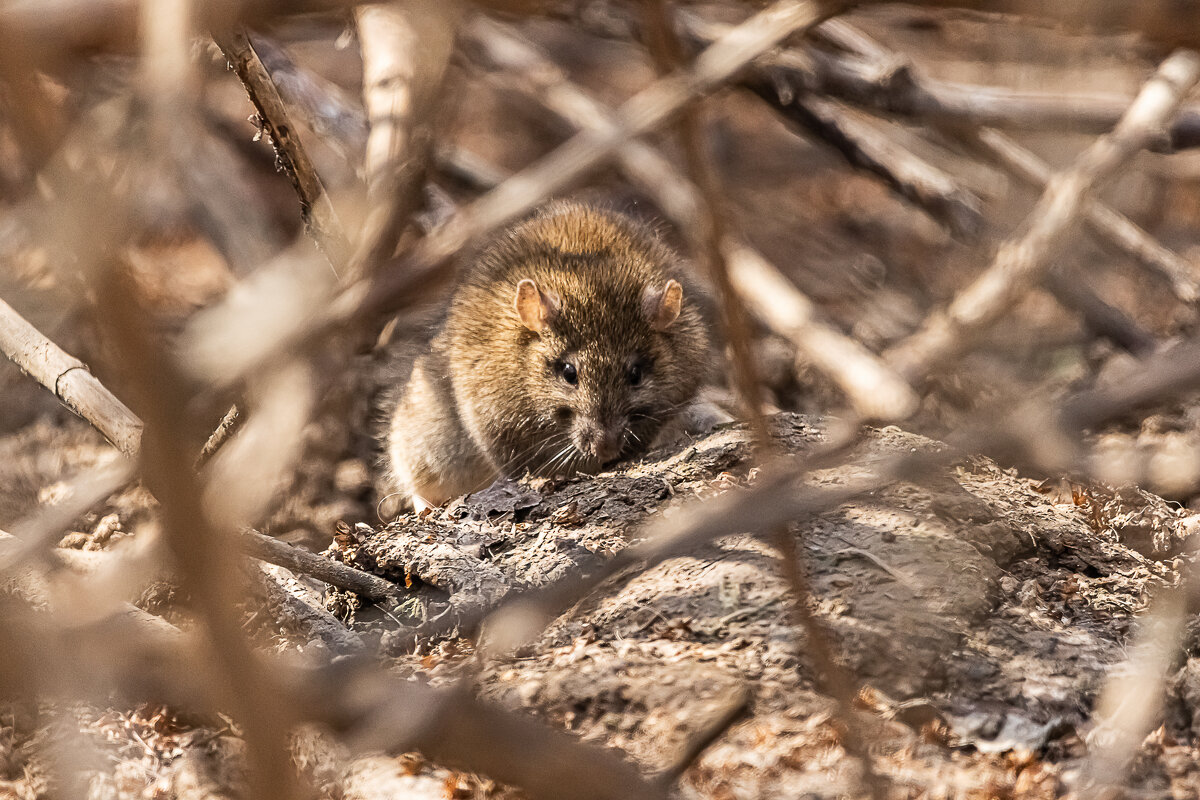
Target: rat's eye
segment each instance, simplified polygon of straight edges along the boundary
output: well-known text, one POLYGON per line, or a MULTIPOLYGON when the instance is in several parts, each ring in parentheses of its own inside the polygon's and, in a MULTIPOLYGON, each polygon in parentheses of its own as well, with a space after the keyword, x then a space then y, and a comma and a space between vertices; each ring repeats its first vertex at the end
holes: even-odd
POLYGON ((561 378, 569 385, 575 386, 578 381, 578 374, 576 366, 569 362, 559 362, 558 367, 558 372, 561 378))
POLYGON ((640 364, 635 363, 627 368, 627 379, 629 384, 635 387, 641 384, 643 377, 643 370, 640 364))

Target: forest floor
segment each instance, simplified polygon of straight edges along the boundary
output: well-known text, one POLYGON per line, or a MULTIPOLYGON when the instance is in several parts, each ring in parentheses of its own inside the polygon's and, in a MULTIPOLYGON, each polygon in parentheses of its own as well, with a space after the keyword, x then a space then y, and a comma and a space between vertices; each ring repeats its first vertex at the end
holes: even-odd
MULTIPOLYGON (((1153 595, 1178 582, 1182 551, 1198 519, 1150 494, 1027 480, 987 459, 963 454, 945 471, 913 483, 902 482, 790 527, 803 548, 816 616, 831 633, 842 665, 863 684, 854 714, 880 772, 906 797, 1056 797, 1072 789, 1085 769, 1088 746, 1104 733, 1093 715, 1103 681, 1128 662, 1140 615, 1153 595)), ((841 717, 814 680, 807 644, 789 617, 788 592, 774 548, 756 537, 730 536, 685 556, 622 574, 553 622, 543 635, 507 654, 477 652, 471 641, 452 636, 422 643, 414 652, 390 652, 403 631, 392 617, 330 597, 329 606, 348 614, 356 646, 381 655, 398 673, 436 685, 472 678, 483 696, 626 753, 649 773, 671 768, 690 739, 731 707, 745 710, 681 777, 679 796, 704 798, 837 797, 853 794, 861 771, 842 748, 841 717)), ((338 537, 332 555, 414 586, 420 614, 431 618, 484 594, 490 600, 590 567, 630 545, 629 532, 652 515, 670 515, 682 503, 755 483, 746 430, 733 425, 610 472, 563 482, 505 483, 420 519, 407 516, 385 527, 359 527, 338 537), (419 553, 413 542, 437 543, 436 551, 419 553)), ((94 797, 223 797, 236 787, 239 740, 228 727, 182 722, 165 709, 102 710, 72 709, 98 759, 89 777, 94 797)), ((1200 643, 1193 632, 1171 662, 1163 722, 1141 745, 1132 769, 1133 797, 1200 797, 1200 643)), ((416 797, 508 795, 510 791, 416 758, 350 760, 311 731, 296 740, 297 761, 327 796, 372 798, 399 779, 416 797)), ((0 717, 0 796, 37 797, 44 777, 36 752, 56 735, 36 707, 0 717)), ((843 486, 889 455, 943 450, 945 446, 893 427, 869 433, 849 465, 817 471, 808 479, 816 486, 843 486)), ((140 504, 118 500, 64 544, 85 549, 102 547, 136 527, 140 504)), ((245 624, 264 648, 302 653, 327 650, 325 641, 283 628, 250 599, 245 624)), ((804 454, 824 439, 819 421, 782 413, 771 420, 775 441, 787 453, 804 454)))

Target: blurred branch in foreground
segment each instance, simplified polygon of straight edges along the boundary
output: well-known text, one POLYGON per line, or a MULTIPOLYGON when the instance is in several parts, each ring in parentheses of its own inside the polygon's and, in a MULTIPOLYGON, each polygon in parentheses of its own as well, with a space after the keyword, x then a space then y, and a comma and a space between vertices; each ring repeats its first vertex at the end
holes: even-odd
POLYGON ((934 313, 913 336, 891 348, 888 357, 901 373, 914 379, 934 368, 946 368, 945 359, 964 349, 972 338, 1001 316, 1044 270, 1049 259, 1065 244, 1065 235, 1083 211, 1086 192, 1121 169, 1142 148, 1200 78, 1200 58, 1189 51, 1179 51, 1163 63, 1111 134, 1101 138, 1079 157, 1072 168, 1052 179, 1019 233, 1001 248, 989 268, 955 299, 944 312, 934 313))

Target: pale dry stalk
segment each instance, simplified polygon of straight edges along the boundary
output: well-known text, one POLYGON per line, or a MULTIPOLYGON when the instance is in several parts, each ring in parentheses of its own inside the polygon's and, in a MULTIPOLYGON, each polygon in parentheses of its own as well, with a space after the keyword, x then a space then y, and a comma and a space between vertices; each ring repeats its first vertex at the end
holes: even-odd
POLYGON ((358 7, 355 16, 363 63, 363 99, 369 126, 364 159, 367 188, 367 210, 349 263, 348 281, 369 275, 378 265, 392 255, 412 215, 421 203, 425 173, 433 142, 434 118, 443 95, 441 91, 453 49, 457 24, 464 8, 458 0, 408 0, 358 7))
POLYGON ((23 371, 53 393, 68 408, 89 422, 124 454, 132 456, 139 450, 143 424, 132 411, 100 383, 83 362, 67 353, 45 337, 4 301, 0 299, 0 350, 23 371))

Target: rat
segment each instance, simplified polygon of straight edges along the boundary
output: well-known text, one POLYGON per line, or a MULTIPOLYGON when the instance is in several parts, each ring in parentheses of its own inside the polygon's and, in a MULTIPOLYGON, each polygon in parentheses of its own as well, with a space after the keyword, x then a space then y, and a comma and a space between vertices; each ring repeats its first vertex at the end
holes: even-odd
POLYGON ((455 288, 446 317, 426 351, 418 357, 386 422, 385 447, 393 480, 419 511, 486 487, 499 477, 529 473, 546 477, 591 473, 612 462, 646 452, 665 425, 695 398, 711 364, 708 328, 694 298, 684 296, 681 259, 651 227, 622 213, 580 202, 556 201, 509 228, 480 252, 455 288))

